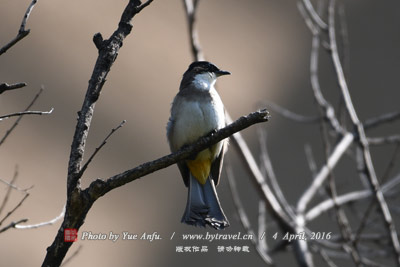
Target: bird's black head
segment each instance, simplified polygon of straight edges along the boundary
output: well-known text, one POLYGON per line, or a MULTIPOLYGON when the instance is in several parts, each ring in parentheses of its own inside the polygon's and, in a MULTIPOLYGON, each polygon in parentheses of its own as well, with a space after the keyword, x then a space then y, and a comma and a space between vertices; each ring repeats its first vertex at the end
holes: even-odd
POLYGON ((215 73, 216 76, 228 75, 231 74, 231 73, 227 71, 221 70, 213 64, 207 61, 194 61, 189 67, 185 74, 191 73, 193 75, 209 72, 211 73, 215 73))

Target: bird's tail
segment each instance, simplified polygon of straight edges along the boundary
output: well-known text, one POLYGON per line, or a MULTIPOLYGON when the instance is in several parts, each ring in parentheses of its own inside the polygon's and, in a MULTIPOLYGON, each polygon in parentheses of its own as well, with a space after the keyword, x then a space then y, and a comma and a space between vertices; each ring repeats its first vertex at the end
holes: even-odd
POLYGON ((206 223, 207 224, 216 229, 219 230, 229 226, 229 223, 221 207, 216 191, 213 179, 209 177, 204 185, 200 184, 190 173, 190 177, 188 195, 186 209, 183 216, 181 221, 185 223, 190 225, 201 226, 205 227, 206 223))

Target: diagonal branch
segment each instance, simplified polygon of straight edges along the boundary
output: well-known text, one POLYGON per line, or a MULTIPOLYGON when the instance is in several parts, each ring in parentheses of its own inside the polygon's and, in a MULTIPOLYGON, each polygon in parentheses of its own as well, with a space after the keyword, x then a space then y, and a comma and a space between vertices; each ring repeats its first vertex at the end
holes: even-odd
POLYGON ((96 155, 107 142, 107 141, 111 136, 111 135, 124 125, 126 122, 126 120, 123 120, 117 127, 112 129, 110 133, 108 134, 99 147, 96 148, 94 152, 89 158, 88 160, 82 168, 79 175, 81 177, 93 159, 96 155))
MULTIPOLYGON (((238 192, 234 176, 233 171, 230 165, 225 167, 226 172, 229 186, 232 197, 241 222, 243 226, 246 230, 249 235, 256 236, 255 232, 252 227, 249 219, 243 205, 238 192)), ((251 240, 252 243, 259 255, 266 264, 269 265, 274 264, 271 258, 266 251, 261 242, 262 241, 258 242, 257 238, 256 240, 252 239, 251 240)))
POLYGON ((7 44, 1 48, 0 49, 0 55, 4 54, 5 52, 21 40, 28 35, 30 31, 29 28, 27 31, 25 28, 27 21, 31 13, 33 8, 37 2, 39 0, 33 0, 30 4, 25 13, 21 23, 20 28, 16 37, 7 44))
POLYGON ((264 109, 239 118, 239 119, 209 136, 202 137, 198 141, 191 145, 184 147, 178 151, 153 161, 145 163, 137 167, 111 177, 104 181, 105 180, 98 179, 91 183, 89 187, 85 190, 93 201, 110 191, 125 184, 133 181, 146 175, 181 161, 230 136, 254 124, 268 121, 269 117, 268 111, 264 109))

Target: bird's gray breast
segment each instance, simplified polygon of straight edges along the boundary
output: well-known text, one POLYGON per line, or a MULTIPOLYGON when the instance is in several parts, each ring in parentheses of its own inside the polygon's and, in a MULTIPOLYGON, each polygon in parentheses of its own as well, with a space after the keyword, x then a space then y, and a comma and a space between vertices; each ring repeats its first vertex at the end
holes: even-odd
POLYGON ((197 96, 176 96, 182 98, 176 100, 172 108, 172 112, 175 116, 174 121, 173 134, 170 138, 175 149, 179 149, 183 145, 191 143, 197 140, 198 138, 207 134, 213 130, 223 128, 225 124, 224 110, 222 102, 216 91, 214 92, 210 92, 206 95, 200 94, 197 96))

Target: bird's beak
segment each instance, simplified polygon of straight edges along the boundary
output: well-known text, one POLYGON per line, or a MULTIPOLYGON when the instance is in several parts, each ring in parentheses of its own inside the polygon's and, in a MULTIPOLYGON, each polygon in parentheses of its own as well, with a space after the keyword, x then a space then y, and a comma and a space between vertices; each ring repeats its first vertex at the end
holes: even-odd
POLYGON ((228 75, 232 74, 228 71, 220 70, 216 71, 215 73, 217 77, 225 75, 228 75))

